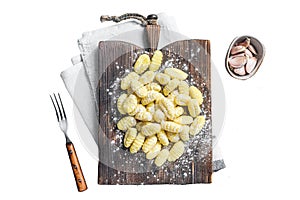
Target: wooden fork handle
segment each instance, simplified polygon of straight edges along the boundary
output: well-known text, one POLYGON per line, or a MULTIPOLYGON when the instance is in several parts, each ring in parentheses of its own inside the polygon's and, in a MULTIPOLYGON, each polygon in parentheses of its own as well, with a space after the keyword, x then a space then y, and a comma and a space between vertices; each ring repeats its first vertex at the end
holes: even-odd
POLYGON ((81 168, 76 152, 74 146, 72 142, 68 142, 67 144, 66 142, 66 146, 68 153, 71 164, 71 165, 73 172, 77 187, 78 191, 81 192, 87 190, 87 185, 81 168))

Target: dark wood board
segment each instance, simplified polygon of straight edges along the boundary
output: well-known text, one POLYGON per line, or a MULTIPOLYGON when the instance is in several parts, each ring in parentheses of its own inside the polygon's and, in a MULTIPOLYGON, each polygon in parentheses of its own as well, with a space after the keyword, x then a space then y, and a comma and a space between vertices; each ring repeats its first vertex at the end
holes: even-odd
MULTIPOLYGON (((99 84, 98 88, 99 94, 99 149, 98 184, 107 184, 111 185, 116 184, 181 184, 204 183, 211 183, 212 167, 212 148, 211 139, 212 135, 211 130, 211 87, 210 42, 207 40, 185 40, 172 43, 161 49, 164 55, 163 63, 168 60, 174 60, 171 67, 176 67, 189 72, 193 82, 202 92, 204 96, 204 101, 202 108, 206 116, 207 124, 207 128, 204 134, 202 134, 203 139, 199 139, 193 159, 182 165, 178 162, 170 163, 166 163, 162 168, 156 168, 154 164, 145 163, 149 161, 142 160, 141 168, 137 168, 135 162, 127 162, 126 156, 132 157, 136 155, 130 155, 129 151, 122 147, 122 138, 119 138, 117 134, 116 123, 113 119, 115 114, 118 118, 118 113, 114 112, 115 108, 115 95, 120 95, 120 91, 116 91, 112 95, 108 93, 112 85, 116 83, 116 79, 122 79, 125 75, 125 70, 129 71, 133 71, 133 65, 138 55, 142 54, 146 50, 139 47, 129 43, 118 41, 104 41, 99 43, 99 84), (119 151, 125 152, 126 155, 114 152, 117 145, 119 151), (114 147, 110 147, 113 142, 114 147)), ((191 155, 186 153, 181 157, 188 159, 191 155)), ((153 49, 147 49, 146 52, 150 52, 150 57, 153 49)))

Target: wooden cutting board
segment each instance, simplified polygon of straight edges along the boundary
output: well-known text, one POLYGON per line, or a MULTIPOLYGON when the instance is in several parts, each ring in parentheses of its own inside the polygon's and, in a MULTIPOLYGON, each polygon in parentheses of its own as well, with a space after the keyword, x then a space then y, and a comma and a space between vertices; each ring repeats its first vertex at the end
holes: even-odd
MULTIPOLYGON (((99 151, 98 184, 176 184, 211 183, 212 167, 212 134, 211 129, 212 125, 211 116, 211 81, 210 42, 207 40, 184 40, 169 44, 161 49, 164 56, 162 64, 166 67, 175 67, 183 70, 189 73, 188 81, 200 89, 204 97, 204 101, 201 108, 206 117, 206 124, 201 133, 192 139, 182 157, 173 163, 167 163, 159 168, 151 161, 145 159, 145 154, 136 155, 138 154, 131 155, 127 149, 122 146, 123 141, 122 134, 116 127, 117 120, 120 119, 120 115, 116 110, 116 100, 122 91, 119 87, 120 81, 126 74, 133 70, 133 65, 138 56, 146 51, 151 55, 154 49, 143 49, 132 44, 120 41, 103 41, 99 43, 99 128, 99 151)), ((155 41, 152 47, 158 44, 155 41)))

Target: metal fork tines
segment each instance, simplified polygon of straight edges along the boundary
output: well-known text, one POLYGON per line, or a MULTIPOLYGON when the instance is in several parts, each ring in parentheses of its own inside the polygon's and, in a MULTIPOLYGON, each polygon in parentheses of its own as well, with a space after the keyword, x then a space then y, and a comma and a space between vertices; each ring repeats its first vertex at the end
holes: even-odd
POLYGON ((60 106, 55 94, 53 94, 56 104, 56 106, 50 94, 50 97, 52 102, 56 113, 57 119, 59 123, 59 126, 61 130, 64 134, 66 139, 66 143, 71 142, 67 134, 68 125, 67 118, 65 112, 60 95, 58 92, 59 102, 60 100, 60 106))
POLYGON ((59 92, 58 95, 58 100, 55 94, 53 94, 54 99, 50 94, 50 97, 55 110, 57 119, 61 130, 64 134, 66 139, 66 146, 71 164, 78 191, 82 192, 86 190, 87 188, 86 182, 83 174, 81 168, 73 143, 72 143, 67 134, 68 124, 66 115, 62 101, 59 92))

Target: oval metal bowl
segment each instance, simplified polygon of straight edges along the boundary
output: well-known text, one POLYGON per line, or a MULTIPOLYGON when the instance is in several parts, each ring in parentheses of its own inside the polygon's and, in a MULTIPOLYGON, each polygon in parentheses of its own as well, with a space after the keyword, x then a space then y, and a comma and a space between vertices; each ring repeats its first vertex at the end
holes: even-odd
POLYGON ((225 64, 227 72, 233 77, 240 80, 246 80, 252 77, 258 70, 263 60, 265 53, 265 48, 261 42, 257 39, 251 36, 245 35, 244 36, 236 37, 231 43, 228 49, 225 60, 225 64), (243 42, 247 38, 251 39, 250 40, 250 43, 255 49, 257 53, 257 54, 255 57, 257 58, 257 62, 254 68, 250 73, 246 73, 246 74, 242 76, 235 73, 230 66, 228 62, 229 60, 231 49, 239 43, 243 42))

